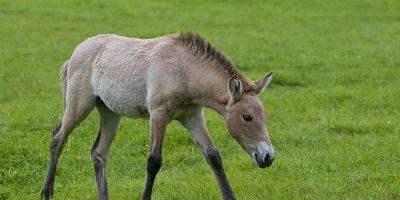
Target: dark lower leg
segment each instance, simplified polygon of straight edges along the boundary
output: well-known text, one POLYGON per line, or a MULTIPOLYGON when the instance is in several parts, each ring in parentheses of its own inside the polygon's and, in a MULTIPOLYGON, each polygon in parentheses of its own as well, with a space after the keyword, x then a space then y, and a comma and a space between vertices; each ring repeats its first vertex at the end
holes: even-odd
POLYGON ((46 199, 47 200, 53 197, 53 191, 55 176, 56 169, 57 165, 57 161, 55 157, 51 155, 50 162, 47 174, 46 181, 42 189, 41 194, 42 198, 46 199))
POLYGON ((101 158, 101 157, 96 155, 93 159, 95 172, 97 185, 98 191, 98 199, 101 200, 108 200, 108 196, 107 181, 105 174, 105 172, 106 160, 101 158))
POLYGON ((231 200, 236 199, 236 198, 232 190, 224 171, 221 157, 217 149, 212 149, 205 152, 205 154, 207 161, 211 167, 216 177, 219 186, 225 200, 231 200))
POLYGON ((91 151, 96 179, 98 195, 98 200, 108 200, 108 191, 106 174, 107 162, 108 154, 112 143, 115 137, 118 130, 120 120, 120 116, 112 112, 105 107, 98 105, 98 109, 100 117, 100 129, 98 135, 94 144, 91 151))
POLYGON ((100 154, 96 153, 96 149, 99 144, 99 142, 101 135, 101 127, 98 134, 98 135, 94 144, 91 151, 95 172, 97 186, 98 194, 98 199, 101 200, 108 200, 108 195, 107 182, 105 174, 106 159, 102 156, 100 154))
POLYGON ((156 176, 161 167, 162 161, 162 148, 165 131, 167 126, 169 122, 169 116, 164 109, 160 108, 155 110, 151 113, 150 122, 150 130, 151 134, 150 141, 150 153, 148 158, 147 169, 147 173, 146 184, 143 195, 142 200, 150 200, 153 186, 156 176))
POLYGON ((60 154, 63 148, 64 144, 64 139, 62 138, 56 138, 55 135, 60 131, 61 125, 60 123, 54 130, 53 133, 53 139, 50 148, 50 161, 46 179, 46 181, 42 189, 41 194, 42 198, 48 199, 52 198, 53 194, 53 190, 55 177, 56 170, 60 154))
POLYGON ((160 158, 155 157, 151 155, 150 155, 148 159, 147 168, 147 175, 146 184, 143 197, 142 196, 142 200, 147 200, 151 199, 151 195, 153 186, 155 179, 156 176, 161 167, 162 161, 162 159, 160 158))

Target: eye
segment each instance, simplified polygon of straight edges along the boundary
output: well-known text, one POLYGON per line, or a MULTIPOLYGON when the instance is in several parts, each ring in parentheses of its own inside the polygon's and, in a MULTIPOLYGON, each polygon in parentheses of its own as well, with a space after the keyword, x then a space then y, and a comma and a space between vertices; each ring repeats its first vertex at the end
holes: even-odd
POLYGON ((244 121, 251 122, 253 118, 252 116, 247 114, 243 114, 242 117, 244 121))

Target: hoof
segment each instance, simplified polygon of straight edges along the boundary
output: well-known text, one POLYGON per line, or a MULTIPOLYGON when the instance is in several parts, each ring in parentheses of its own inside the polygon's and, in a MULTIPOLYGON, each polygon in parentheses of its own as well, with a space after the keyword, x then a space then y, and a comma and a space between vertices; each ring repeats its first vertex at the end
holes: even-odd
POLYGON ((46 188, 42 189, 42 190, 40 194, 41 199, 50 200, 52 197, 53 199, 53 193, 54 195, 53 189, 46 188))

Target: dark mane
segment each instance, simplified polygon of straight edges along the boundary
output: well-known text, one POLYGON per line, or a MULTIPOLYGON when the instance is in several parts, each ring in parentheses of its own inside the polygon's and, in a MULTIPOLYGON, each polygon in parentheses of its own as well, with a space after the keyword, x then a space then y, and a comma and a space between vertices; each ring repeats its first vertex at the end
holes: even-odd
POLYGON ((246 92, 252 91, 255 89, 255 85, 240 73, 227 58, 207 41, 202 38, 198 33, 193 33, 189 32, 187 33, 182 33, 178 34, 173 37, 177 42, 181 46, 186 47, 193 55, 213 63, 217 70, 225 74, 230 77, 237 74, 242 82, 243 88, 246 92))

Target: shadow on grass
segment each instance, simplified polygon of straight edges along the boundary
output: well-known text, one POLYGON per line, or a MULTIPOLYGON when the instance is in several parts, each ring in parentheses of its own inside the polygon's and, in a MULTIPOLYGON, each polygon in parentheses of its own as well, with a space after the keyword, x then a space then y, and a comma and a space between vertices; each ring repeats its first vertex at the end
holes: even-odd
POLYGON ((291 87, 305 87, 307 85, 306 81, 300 79, 296 77, 284 76, 275 76, 274 79, 272 86, 276 86, 291 87))
POLYGON ((328 126, 328 132, 332 134, 336 134, 357 135, 362 135, 380 133, 389 133, 393 131, 393 128, 391 124, 355 124, 349 123, 343 122, 345 123, 335 123, 328 126))

